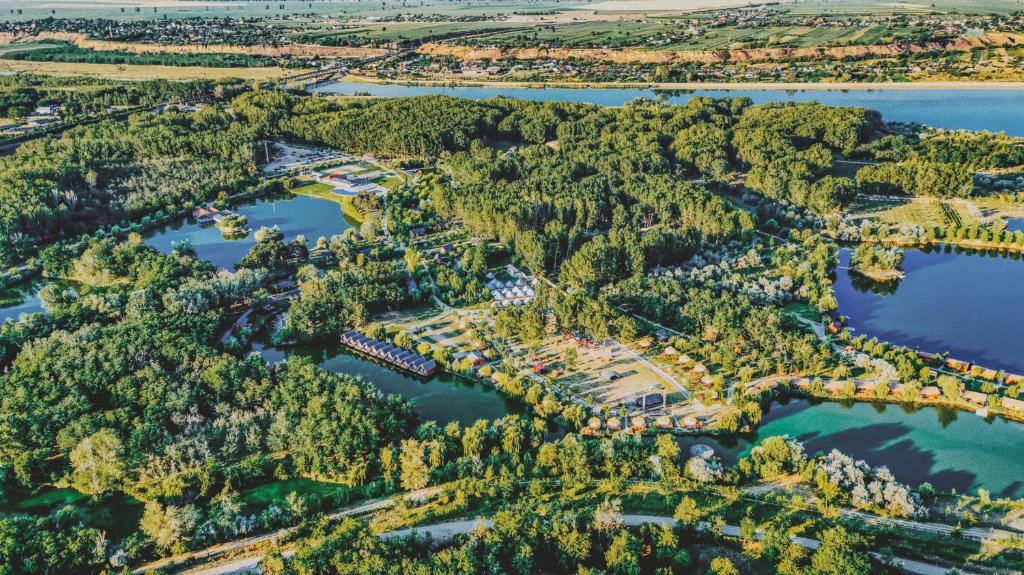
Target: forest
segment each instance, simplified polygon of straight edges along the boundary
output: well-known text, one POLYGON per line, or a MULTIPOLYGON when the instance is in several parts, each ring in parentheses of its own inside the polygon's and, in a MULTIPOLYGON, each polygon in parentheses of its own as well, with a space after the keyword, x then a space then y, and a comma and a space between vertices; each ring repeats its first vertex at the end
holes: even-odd
POLYGON ((148 216, 160 217, 226 194, 241 192, 258 183, 255 144, 258 133, 221 110, 212 107, 198 113, 138 113, 125 122, 111 119, 72 128, 58 136, 23 143, 14 155, 0 158, 0 264, 12 265, 31 253, 35 246, 92 232, 102 225, 123 224, 148 216))
MULTIPOLYGON (((923 517, 927 488, 912 490, 887 472, 836 452, 810 455, 791 437, 767 438, 734 465, 685 454, 670 435, 583 437, 584 404, 562 405, 556 388, 535 383, 512 361, 488 365, 493 385, 537 416, 514 415, 467 425, 421 422, 411 403, 355 376, 327 371, 297 353, 276 364, 218 342, 240 314, 266 304, 270 287, 285 276, 298 285, 274 344, 333 340, 349 328, 389 338, 380 315, 423 303, 432 292, 450 306, 487 302, 486 273, 498 262, 515 264, 538 278, 534 301, 493 314, 495 335, 531 346, 550 330, 631 341, 653 332, 649 320, 675 333, 670 342, 717 367, 708 390, 725 395, 724 372, 744 382, 766 374, 838 372, 847 368, 831 345, 816 338, 785 306, 796 303, 814 317, 835 311, 831 282, 838 249, 813 227, 817 215, 837 213, 867 183, 885 180, 883 169, 921 161, 953 170, 965 157, 917 138, 879 146, 881 119, 869 110, 801 104, 755 106, 747 99, 695 98, 682 107, 642 99, 619 108, 507 100, 326 98, 255 89, 197 112, 136 113, 123 122, 109 119, 26 144, 0 162, 0 222, 7 264, 33 252, 46 275, 64 280, 40 292, 47 311, 0 324, 0 488, 5 496, 29 497, 57 488, 77 491, 84 500, 43 517, 0 516, 0 563, 15 573, 100 573, 116 556, 119 568, 287 526, 299 526, 294 556, 268 551, 265 573, 417 572, 690 573, 852 574, 875 568, 867 551, 893 543, 893 533, 838 525, 837 505, 904 519, 923 517), (281 138, 437 168, 388 197, 382 240, 373 225, 316 242, 325 263, 307 265, 305 241, 265 227, 234 271, 216 271, 186 244, 163 254, 121 226, 260 186, 258 141, 281 138), (434 554, 425 540, 382 540, 361 520, 328 521, 323 514, 346 503, 438 486, 429 516, 442 519, 476 511, 493 518, 494 530, 459 537, 434 554), (814 502, 737 498, 744 486, 785 476, 815 496, 814 502), (628 508, 671 516, 675 524, 627 529, 617 492, 632 493, 628 508), (458 254, 416 242, 411 230, 428 226, 452 235, 458 254), (108 534, 94 520, 101 509, 129 509, 119 531, 108 534), (837 159, 872 157, 867 176, 838 175, 837 159), (251 491, 282 483, 288 496, 258 500, 251 491), (821 541, 817 550, 790 544, 791 529, 821 541), (739 522, 741 536, 727 541, 720 531, 725 522, 739 522)), ((733 435, 761 423, 763 394, 738 390, 715 429, 733 435)), ((472 374, 461 359, 401 332, 393 340, 432 357, 453 374, 472 374)), ((997 141, 975 163, 1002 162, 1015 152, 997 141)), ((900 373, 915 374, 921 360, 892 358, 900 373)), ((896 255, 881 248, 869 261, 898 263, 896 255)), ((868 354, 878 346, 864 340, 849 343, 868 354)))

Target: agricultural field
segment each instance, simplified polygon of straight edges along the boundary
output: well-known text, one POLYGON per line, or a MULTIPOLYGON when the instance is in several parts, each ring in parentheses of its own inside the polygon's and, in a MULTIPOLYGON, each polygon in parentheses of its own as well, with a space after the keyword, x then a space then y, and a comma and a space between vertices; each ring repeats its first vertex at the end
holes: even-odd
POLYGON ((218 68, 191 66, 166 66, 41 62, 4 60, 0 59, 0 73, 31 73, 55 76, 81 76, 125 80, 220 80, 232 78, 247 80, 269 81, 302 71, 290 70, 278 67, 241 68, 218 68))
MULTIPOLYGON (((363 0, 319 0, 311 2, 307 0, 276 0, 272 2, 243 2, 224 0, 207 0, 200 2, 188 0, 107 0, 101 3, 90 0, 50 0, 42 3, 37 0, 6 0, 0 13, 0 21, 17 21, 51 17, 77 18, 90 17, 130 20, 157 18, 231 17, 240 18, 270 17, 281 18, 297 16, 390 16, 409 12, 412 6, 400 0, 373 1, 363 0)), ((465 15, 509 13, 518 10, 537 11, 559 9, 580 5, 585 2, 544 1, 540 2, 497 2, 453 0, 426 0, 415 5, 416 12, 422 14, 442 14, 465 15)))
POLYGON ((849 208, 848 215, 857 220, 868 219, 884 223, 899 225, 920 225, 928 227, 938 227, 955 226, 964 227, 986 225, 1001 229, 1007 220, 1024 218, 1024 208, 1021 204, 994 196, 980 196, 968 199, 946 199, 919 197, 912 200, 900 200, 860 199, 849 208))
POLYGON ((419 40, 439 36, 469 35, 482 30, 492 30, 496 28, 521 28, 525 24, 494 21, 482 21, 480 22, 387 22, 348 26, 343 29, 308 30, 290 35, 295 39, 302 42, 331 44, 348 41, 354 44, 384 44, 419 40))
POLYGON ((494 33, 465 40, 475 45, 522 46, 532 42, 555 45, 566 48, 613 47, 641 47, 671 50, 708 50, 777 47, 805 48, 816 47, 884 44, 900 40, 913 40, 926 31, 918 27, 901 27, 878 24, 865 27, 825 26, 815 27, 798 25, 786 26, 768 26, 755 28, 743 26, 721 26, 698 31, 686 24, 678 24, 671 20, 645 19, 646 20, 594 21, 534 27, 533 29, 494 33))

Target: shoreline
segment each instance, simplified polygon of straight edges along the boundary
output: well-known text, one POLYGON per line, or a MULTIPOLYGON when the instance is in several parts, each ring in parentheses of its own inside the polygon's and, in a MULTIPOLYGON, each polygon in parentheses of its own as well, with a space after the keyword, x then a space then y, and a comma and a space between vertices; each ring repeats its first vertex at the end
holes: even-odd
POLYGON ((843 91, 908 90, 1024 90, 1024 82, 947 81, 897 82, 767 82, 685 82, 681 83, 665 82, 574 82, 487 81, 456 79, 434 79, 420 80, 375 78, 350 74, 340 78, 336 82, 356 84, 391 85, 417 87, 538 89, 626 89, 716 91, 843 91))

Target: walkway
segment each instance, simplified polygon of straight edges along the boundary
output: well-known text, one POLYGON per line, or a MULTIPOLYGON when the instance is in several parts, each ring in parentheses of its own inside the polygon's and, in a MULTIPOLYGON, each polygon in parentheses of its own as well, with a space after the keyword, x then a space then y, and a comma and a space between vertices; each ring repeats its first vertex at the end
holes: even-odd
MULTIPOLYGON (((412 535, 429 536, 434 542, 443 543, 452 540, 455 536, 469 534, 481 528, 489 529, 493 527, 493 521, 487 518, 475 518, 449 521, 441 523, 397 530, 380 534, 380 538, 386 540, 404 538, 412 535)), ((248 557, 215 566, 181 572, 188 575, 238 575, 244 573, 259 573, 260 557, 248 557)), ((911 575, 946 575, 951 571, 949 567, 898 557, 892 557, 892 565, 911 575)), ((646 524, 663 525, 675 527, 677 522, 672 517, 648 515, 628 514, 621 516, 623 526, 634 527, 646 524)), ((820 545, 819 540, 792 535, 791 542, 810 550, 816 550, 820 545)), ((721 531, 722 536, 735 538, 740 536, 740 527, 735 525, 723 525, 721 531)), ((889 562, 891 558, 876 552, 869 552, 874 559, 881 562, 889 562)), ((707 522, 700 522, 697 527, 700 531, 711 531, 714 527, 707 522)), ((981 575, 981 573, 958 568, 958 572, 964 575, 981 575)), ((759 531, 755 536, 759 539, 763 538, 763 533, 759 531)), ((287 551, 282 554, 290 557, 293 552, 287 551)))

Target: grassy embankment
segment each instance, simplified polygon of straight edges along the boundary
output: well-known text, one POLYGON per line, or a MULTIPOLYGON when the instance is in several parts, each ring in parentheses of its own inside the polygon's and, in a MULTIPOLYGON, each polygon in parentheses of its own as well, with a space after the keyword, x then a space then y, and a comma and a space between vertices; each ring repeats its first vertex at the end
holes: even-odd
POLYGON ((343 196, 333 193, 333 187, 327 184, 316 182, 311 182, 305 185, 292 189, 291 192, 295 194, 323 199, 338 203, 341 207, 346 217, 358 223, 362 223, 365 219, 365 216, 355 208, 354 203, 355 196, 343 196))

